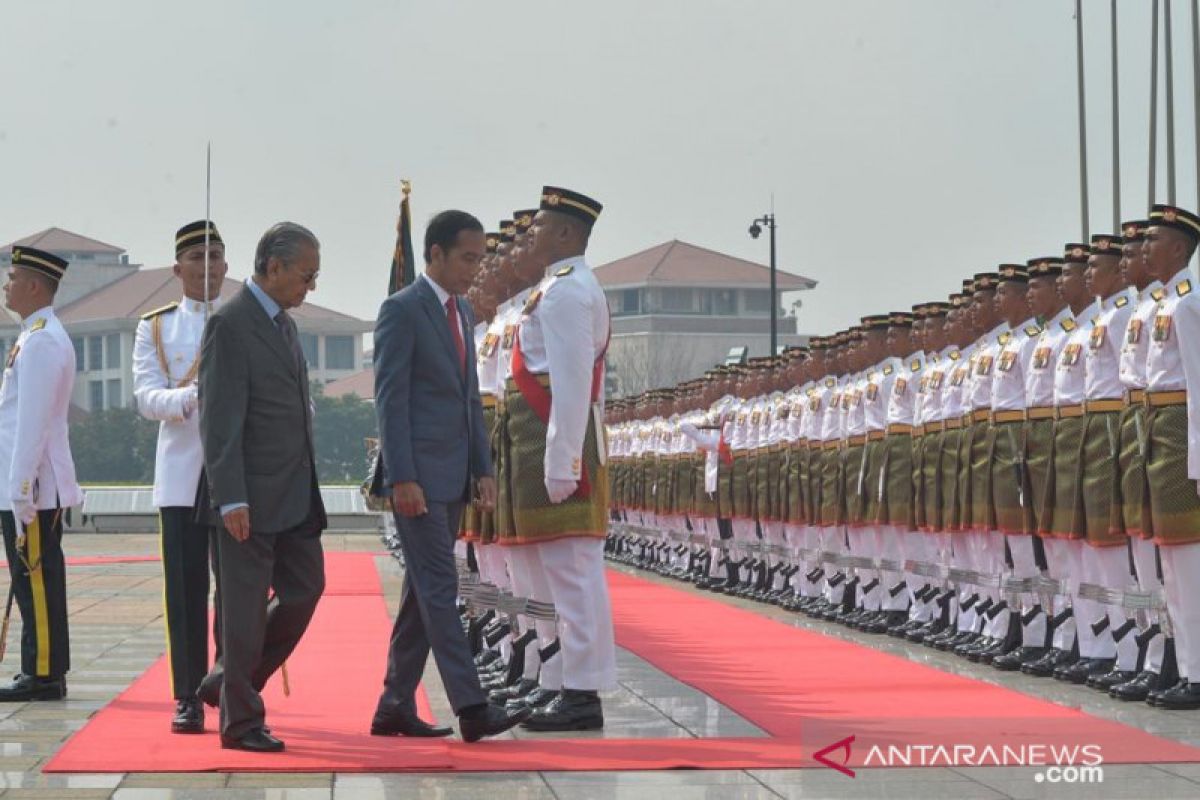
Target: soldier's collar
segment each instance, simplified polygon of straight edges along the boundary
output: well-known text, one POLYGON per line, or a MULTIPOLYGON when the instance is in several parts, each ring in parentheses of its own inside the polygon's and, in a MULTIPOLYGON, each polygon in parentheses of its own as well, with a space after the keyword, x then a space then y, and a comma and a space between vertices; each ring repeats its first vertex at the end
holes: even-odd
MULTIPOLYGON (((179 308, 191 313, 200 314, 204 314, 204 302, 191 299, 185 296, 180 299, 179 308)), ((221 300, 219 296, 209 301, 209 312, 214 311, 220 306, 221 300)))
POLYGON ((38 321, 42 321, 42 327, 44 327, 46 321, 55 317, 52 305, 47 305, 33 312, 22 320, 21 325, 22 329, 26 330, 30 330, 38 321))

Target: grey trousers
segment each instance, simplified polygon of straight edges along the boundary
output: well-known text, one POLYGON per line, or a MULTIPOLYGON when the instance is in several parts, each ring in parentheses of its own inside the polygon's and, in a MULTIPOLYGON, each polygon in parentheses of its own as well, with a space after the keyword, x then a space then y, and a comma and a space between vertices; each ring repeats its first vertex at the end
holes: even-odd
POLYGON ((487 702, 456 607, 457 579, 453 548, 464 504, 428 502, 428 514, 412 518, 397 514, 395 518, 406 567, 401 603, 390 640, 384 686, 376 711, 376 719, 385 719, 390 716, 415 713, 415 693, 431 649, 452 708, 458 713, 467 707, 487 702))
POLYGON ((265 708, 260 692, 272 674, 287 660, 308 626, 325 586, 323 552, 316 520, 310 520, 295 529, 279 533, 252 532, 246 542, 237 542, 223 528, 218 531, 219 584, 222 595, 221 611, 222 659, 205 678, 205 684, 215 681, 221 686, 220 729, 223 736, 236 739, 265 723, 265 708), (268 593, 273 590, 275 597, 268 602, 268 593))

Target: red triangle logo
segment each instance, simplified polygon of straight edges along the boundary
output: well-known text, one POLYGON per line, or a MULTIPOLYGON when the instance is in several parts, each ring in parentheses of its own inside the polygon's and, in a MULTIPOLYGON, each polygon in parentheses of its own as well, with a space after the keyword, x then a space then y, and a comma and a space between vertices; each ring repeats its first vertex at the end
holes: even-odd
POLYGON ((855 771, 846 766, 850 760, 851 746, 855 739, 855 735, 851 735, 814 753, 813 759, 823 765, 834 769, 852 778, 855 777, 855 771), (830 760, 826 756, 832 752, 842 751, 844 755, 840 764, 830 760))

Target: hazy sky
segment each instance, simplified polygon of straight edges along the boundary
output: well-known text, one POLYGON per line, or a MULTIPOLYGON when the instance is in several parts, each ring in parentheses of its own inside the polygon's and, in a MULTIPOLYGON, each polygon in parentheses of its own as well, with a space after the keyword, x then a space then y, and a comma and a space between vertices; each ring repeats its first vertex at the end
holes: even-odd
MULTIPOLYGON (((871 314, 944 296, 972 272, 1052 252, 1080 235, 1073 0, 606 0, 281 2, 132 0, 1 3, 0 241, 56 225, 126 247, 134 260, 156 267, 172 263, 174 229, 204 214, 204 142, 214 142, 213 209, 236 273, 248 275, 256 239, 269 224, 287 218, 309 225, 323 241, 323 275, 313 301, 372 319, 385 290, 401 176, 413 179, 417 229, 435 211, 455 205, 477 213, 489 229, 514 209, 535 204, 543 182, 575 188, 606 204, 590 254, 597 265, 673 238, 766 262, 767 245, 746 236, 749 221, 776 205, 780 266, 821 282, 804 300, 801 331, 824 333, 871 314)), ((1140 216, 1147 204, 1149 0, 1120 0, 1123 217, 1140 216)), ((1093 232, 1111 229, 1111 123, 1108 0, 1085 0, 1093 232)), ((1174 0, 1179 204, 1196 206, 1190 3, 1174 0)))

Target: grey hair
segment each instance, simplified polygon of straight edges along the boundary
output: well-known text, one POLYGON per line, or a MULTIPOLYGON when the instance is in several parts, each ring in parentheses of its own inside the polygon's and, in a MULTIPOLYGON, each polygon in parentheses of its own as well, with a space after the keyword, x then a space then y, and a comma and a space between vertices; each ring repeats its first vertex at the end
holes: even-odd
POLYGON ((265 276, 270 258, 278 258, 287 266, 295 261, 302 246, 309 246, 319 251, 320 245, 319 240, 310 230, 299 224, 286 221, 274 224, 263 234, 256 248, 254 268, 256 274, 265 276))

